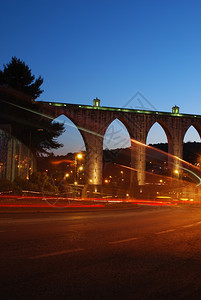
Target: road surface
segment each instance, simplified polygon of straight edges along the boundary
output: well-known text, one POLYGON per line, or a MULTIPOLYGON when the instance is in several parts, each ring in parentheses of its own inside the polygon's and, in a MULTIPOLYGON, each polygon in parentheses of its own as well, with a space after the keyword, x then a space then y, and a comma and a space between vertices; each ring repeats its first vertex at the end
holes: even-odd
POLYGON ((0 275, 1 288, 0 293, 0 299, 201 299, 201 208, 191 207, 162 207, 148 208, 142 207, 130 208, 100 208, 65 210, 42 212, 31 211, 27 212, 0 212, 0 237, 1 241, 0 260, 1 264, 0 275))

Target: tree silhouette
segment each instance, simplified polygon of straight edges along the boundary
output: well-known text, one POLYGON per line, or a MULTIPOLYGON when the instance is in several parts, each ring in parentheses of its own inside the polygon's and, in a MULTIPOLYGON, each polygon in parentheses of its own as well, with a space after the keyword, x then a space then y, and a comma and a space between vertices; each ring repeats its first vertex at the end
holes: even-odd
POLYGON ((38 97, 44 91, 40 89, 41 84, 42 86, 43 80, 41 76, 39 76, 36 80, 34 75, 32 75, 31 71, 28 66, 24 62, 17 58, 13 56, 11 62, 5 65, 4 64, 4 69, 2 73, 3 84, 7 85, 9 87, 14 89, 14 90, 23 92, 25 95, 29 96, 34 100, 38 97))
POLYGON ((3 70, 0 73, 0 123, 11 125, 12 135, 19 139, 23 143, 32 149, 33 153, 48 153, 48 150, 56 149, 62 146, 56 139, 64 132, 64 125, 57 122, 52 122, 51 118, 41 113, 40 102, 35 101, 42 93, 41 87, 43 80, 40 75, 36 80, 30 69, 25 63, 25 62, 13 56, 11 62, 5 65, 3 70))

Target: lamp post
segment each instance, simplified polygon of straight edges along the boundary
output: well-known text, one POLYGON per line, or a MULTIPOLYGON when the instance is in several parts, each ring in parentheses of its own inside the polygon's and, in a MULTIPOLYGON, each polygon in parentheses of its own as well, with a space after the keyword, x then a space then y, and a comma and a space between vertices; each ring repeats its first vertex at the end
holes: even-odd
POLYGON ((84 156, 80 153, 78 153, 75 157, 74 166, 75 164, 75 169, 74 173, 75 171, 74 178, 74 183, 76 186, 78 182, 77 181, 77 168, 78 160, 81 160, 83 157, 84 156))
POLYGON ((174 172, 176 180, 176 196, 178 200, 179 196, 179 190, 178 192, 179 184, 179 178, 180 174, 178 169, 175 169, 174 172))

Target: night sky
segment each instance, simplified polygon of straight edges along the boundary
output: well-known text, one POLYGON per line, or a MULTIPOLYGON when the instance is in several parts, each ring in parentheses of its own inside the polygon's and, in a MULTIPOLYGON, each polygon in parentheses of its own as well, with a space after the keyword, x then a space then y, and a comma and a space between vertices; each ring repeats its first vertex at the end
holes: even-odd
MULTIPOLYGON (((201 114, 201 1, 158 1, 154 0, 124 1, 95 1, 79 1, 73 0, 53 1, 49 0, 23 1, 6 0, 0 2, 1 15, 0 20, 1 31, 0 46, 0 68, 11 60, 12 55, 25 61, 36 76, 41 75, 44 79, 43 88, 44 92, 38 100, 83 104, 92 104, 93 99, 97 97, 101 100, 101 105, 122 107, 126 105, 135 108, 143 105, 147 109, 155 109, 161 111, 171 111, 172 106, 179 105, 181 113, 201 114), (138 91, 148 100, 141 104, 136 98, 131 99, 138 91)), ((155 129, 147 142, 162 142, 166 140, 165 134, 155 129)), ((196 134, 192 133, 186 140, 197 140, 196 134)), ((73 151, 69 147, 64 152, 73 151)))

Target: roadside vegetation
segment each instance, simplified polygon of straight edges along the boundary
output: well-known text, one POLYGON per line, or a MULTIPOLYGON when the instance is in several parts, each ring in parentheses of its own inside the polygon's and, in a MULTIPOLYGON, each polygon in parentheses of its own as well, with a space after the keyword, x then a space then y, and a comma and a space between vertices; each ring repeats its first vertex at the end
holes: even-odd
POLYGON ((31 174, 29 179, 28 180, 23 178, 18 177, 12 182, 7 179, 0 179, 0 193, 7 194, 16 194, 21 195, 25 193, 36 193, 41 194, 46 193, 53 194, 57 194, 59 191, 58 187, 52 182, 51 177, 50 177, 44 172, 36 172, 32 174, 31 174))

